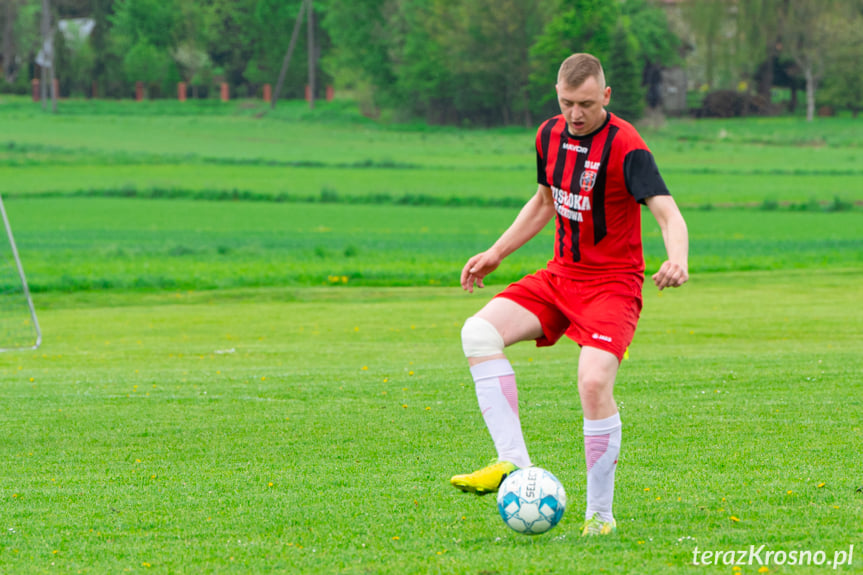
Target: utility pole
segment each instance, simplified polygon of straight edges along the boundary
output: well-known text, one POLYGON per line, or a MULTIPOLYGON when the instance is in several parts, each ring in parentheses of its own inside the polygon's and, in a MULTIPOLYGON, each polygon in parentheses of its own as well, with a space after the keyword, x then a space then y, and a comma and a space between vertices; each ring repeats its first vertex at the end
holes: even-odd
POLYGON ((271 105, 271 109, 274 109, 280 94, 295 46, 306 5, 311 0, 303 0, 295 23, 288 49, 285 55, 277 83, 275 91, 272 97, 271 105))
POLYGON ((314 109, 315 101, 315 70, 316 66, 314 28, 314 21, 313 0, 307 0, 308 6, 308 17, 307 21, 308 33, 308 71, 309 93, 309 103, 310 109, 314 109))
POLYGON ((2 37, 3 41, 2 53, 3 53, 2 76, 8 82, 12 83, 12 78, 14 62, 14 46, 15 0, 6 0, 5 7, 4 29, 2 37))
POLYGON ((43 42, 42 50, 44 58, 41 67, 41 75, 40 90, 43 109, 47 108, 46 107, 47 92, 50 84, 50 91, 52 103, 52 111, 56 113, 57 105, 57 96, 54 84, 55 75, 54 70, 54 55, 53 38, 51 32, 50 0, 42 0, 42 14, 41 27, 43 42))
POLYGON ((57 86, 55 70, 55 63, 53 39, 53 34, 49 25, 49 35, 51 35, 50 42, 50 80, 51 88, 52 110, 53 114, 57 112, 57 100, 58 96, 57 91, 57 86))
POLYGON ((50 23, 50 17, 49 13, 48 0, 42 0, 41 28, 42 48, 43 61, 40 64, 40 99, 44 111, 46 107, 48 85, 48 75, 47 70, 48 56, 46 48, 47 46, 48 31, 50 23))

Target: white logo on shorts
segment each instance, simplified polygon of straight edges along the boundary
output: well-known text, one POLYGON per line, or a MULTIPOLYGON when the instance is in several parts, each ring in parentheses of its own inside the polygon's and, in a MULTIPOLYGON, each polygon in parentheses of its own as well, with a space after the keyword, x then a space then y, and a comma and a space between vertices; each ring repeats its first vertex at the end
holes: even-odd
POLYGON ((599 334, 595 332, 592 336, 593 339, 596 339, 604 341, 610 343, 612 342, 612 338, 608 336, 599 334))

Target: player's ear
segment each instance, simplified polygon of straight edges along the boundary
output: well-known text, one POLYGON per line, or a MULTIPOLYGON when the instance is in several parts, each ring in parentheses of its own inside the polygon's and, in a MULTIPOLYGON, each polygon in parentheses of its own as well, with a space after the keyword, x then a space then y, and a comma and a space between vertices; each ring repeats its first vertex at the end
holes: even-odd
POLYGON ((607 106, 609 104, 611 95, 611 87, 607 86, 604 91, 603 94, 603 106, 607 106))

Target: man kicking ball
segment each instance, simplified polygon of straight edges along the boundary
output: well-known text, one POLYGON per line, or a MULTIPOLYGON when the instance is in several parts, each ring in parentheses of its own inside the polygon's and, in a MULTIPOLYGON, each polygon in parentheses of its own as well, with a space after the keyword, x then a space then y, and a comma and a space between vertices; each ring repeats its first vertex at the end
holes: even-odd
POLYGON ((470 258, 461 272, 461 286, 471 293, 505 258, 535 236, 555 216, 554 255, 547 267, 508 286, 463 325, 462 342, 476 388, 479 406, 498 453, 498 462, 472 473, 453 476, 450 483, 460 490, 480 494, 495 492, 505 477, 515 469, 532 466, 520 425, 515 374, 503 351, 505 347, 521 341, 535 340, 537 346, 551 346, 564 334, 579 344, 578 387, 584 418, 584 440, 587 469, 587 504, 582 535, 609 534, 617 527, 612 511, 615 471, 621 444, 621 422, 612 390, 621 359, 633 338, 642 305, 642 288, 645 267, 641 239, 641 204, 646 204, 661 228, 668 258, 652 277, 658 289, 680 286, 688 280, 688 234, 686 224, 658 171, 653 156, 634 127, 606 110, 611 95, 600 61, 590 54, 574 54, 561 63, 556 88, 561 114, 542 123, 536 137, 538 190, 491 248, 470 258))

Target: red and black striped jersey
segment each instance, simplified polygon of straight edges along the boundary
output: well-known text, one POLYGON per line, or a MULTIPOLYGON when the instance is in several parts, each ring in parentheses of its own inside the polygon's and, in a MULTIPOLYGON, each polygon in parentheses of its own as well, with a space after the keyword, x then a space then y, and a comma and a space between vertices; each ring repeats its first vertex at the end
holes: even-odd
POLYGON ((644 264, 641 236, 641 205, 649 196, 670 195, 649 149, 632 125, 609 112, 603 125, 591 134, 577 137, 569 134, 564 116, 558 115, 544 122, 538 130, 536 140, 538 183, 552 189, 556 214, 555 253, 547 268, 555 274, 572 278, 594 278, 621 274, 637 276, 643 280, 644 264))

